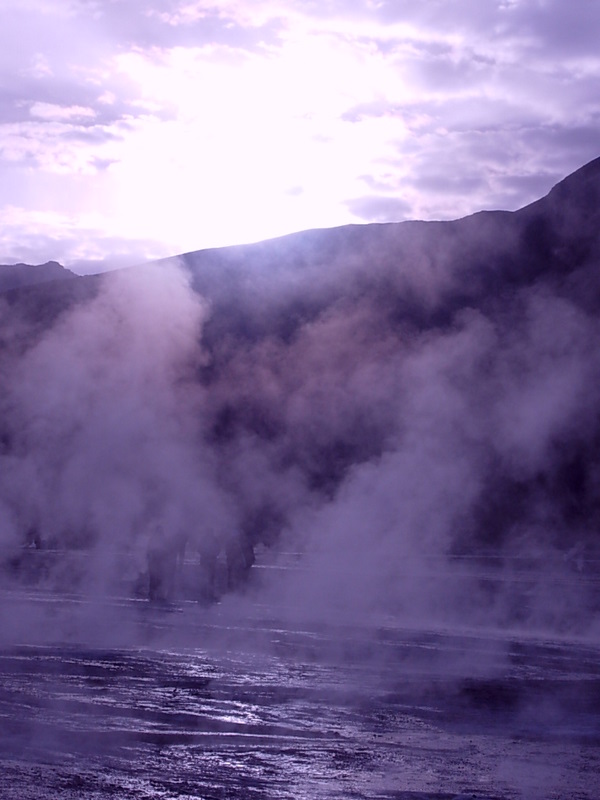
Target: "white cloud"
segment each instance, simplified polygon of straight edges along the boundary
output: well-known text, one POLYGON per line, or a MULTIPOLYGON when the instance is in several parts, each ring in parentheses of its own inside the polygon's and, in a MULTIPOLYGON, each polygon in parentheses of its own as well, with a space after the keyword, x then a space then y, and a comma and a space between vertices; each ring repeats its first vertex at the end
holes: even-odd
POLYGON ((30 108, 30 112, 31 116, 47 120, 67 120, 87 118, 93 118, 97 116, 93 109, 80 106, 62 106, 50 103, 36 102, 30 108))
POLYGON ((2 232, 0 239, 0 263, 41 263, 51 258, 80 273, 93 272, 141 263, 170 255, 172 251, 158 240, 138 240, 130 236, 122 237, 112 229, 112 220, 97 213, 65 213, 7 205, 0 209, 0 228, 2 232))
POLYGON ((41 53, 36 53, 32 58, 30 68, 26 71, 35 78, 41 79, 53 76, 53 72, 45 56, 41 53))

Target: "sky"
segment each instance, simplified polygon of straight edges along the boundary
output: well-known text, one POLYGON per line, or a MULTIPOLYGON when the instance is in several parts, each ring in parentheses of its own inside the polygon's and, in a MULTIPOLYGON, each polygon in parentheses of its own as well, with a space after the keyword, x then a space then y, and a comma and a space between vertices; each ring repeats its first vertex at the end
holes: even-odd
POLYGON ((600 2, 596 0, 359 0, 220 0, 0 0, 0 263, 58 261, 80 272, 93 272, 203 248, 255 241, 309 228, 410 219, 454 219, 485 208, 517 209, 545 194, 560 179, 600 154, 600 2))

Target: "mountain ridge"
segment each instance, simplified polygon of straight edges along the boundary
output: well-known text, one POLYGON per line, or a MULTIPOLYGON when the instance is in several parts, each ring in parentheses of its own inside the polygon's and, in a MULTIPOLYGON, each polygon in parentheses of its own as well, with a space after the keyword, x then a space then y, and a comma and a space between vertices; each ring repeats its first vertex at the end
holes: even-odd
POLYGON ((51 260, 42 264, 32 265, 21 262, 14 264, 0 264, 0 293, 27 286, 58 280, 64 280, 78 277, 73 272, 56 261, 51 260))
MULTIPOLYGON (((478 221, 484 218, 505 222, 514 217, 530 217, 540 212, 557 211, 560 204, 565 202, 575 206, 579 214, 583 213, 595 220, 600 214, 598 210, 600 197, 600 156, 585 164, 555 184, 547 194, 514 211, 499 209, 482 209, 464 217, 448 220, 406 220, 398 222, 353 223, 334 227, 307 229, 251 243, 199 249, 120 269, 139 269, 146 263, 164 263, 176 258, 189 262, 217 256, 225 260, 238 261, 240 257, 255 259, 254 255, 272 257, 268 251, 274 251, 280 256, 282 249, 293 249, 294 244, 306 241, 307 254, 320 246, 325 248, 322 258, 326 258, 328 250, 335 247, 336 240, 345 232, 352 241, 351 246, 377 232, 402 231, 424 227, 442 229, 446 226, 459 224, 470 225, 469 221, 478 221)), ((23 263, 0 265, 0 292, 41 281, 33 276, 37 273, 44 275, 43 281, 78 276, 67 268, 52 260, 39 265, 31 265, 23 263), (19 283, 9 286, 8 271, 27 272, 19 283)), ((386 237, 390 242, 399 237, 386 237)))

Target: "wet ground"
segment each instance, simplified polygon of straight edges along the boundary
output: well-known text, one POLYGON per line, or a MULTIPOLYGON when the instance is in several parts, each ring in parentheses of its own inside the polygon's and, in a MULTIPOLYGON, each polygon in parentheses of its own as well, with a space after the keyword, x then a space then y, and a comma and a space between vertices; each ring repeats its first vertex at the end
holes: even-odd
POLYGON ((0 799, 5 800, 56 798, 248 798, 371 798, 413 800, 463 798, 600 798, 600 651, 592 643, 476 631, 413 630, 382 622, 376 626, 286 623, 258 605, 248 604, 246 616, 233 616, 226 606, 206 610, 191 602, 159 609, 143 602, 114 599, 100 615, 124 631, 121 643, 108 631, 86 630, 89 600, 44 597, 38 590, 2 598, 4 641, 0 656, 0 799), (19 626, 10 619, 10 608, 31 627, 37 621, 36 644, 19 642, 19 626), (66 645, 55 642, 60 619, 80 622, 66 645), (51 636, 42 633, 51 617, 56 627, 51 636))

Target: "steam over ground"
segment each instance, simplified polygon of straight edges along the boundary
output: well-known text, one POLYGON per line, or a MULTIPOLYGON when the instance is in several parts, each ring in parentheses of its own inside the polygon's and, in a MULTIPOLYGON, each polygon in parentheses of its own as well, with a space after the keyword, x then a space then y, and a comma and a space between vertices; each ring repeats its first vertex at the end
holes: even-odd
POLYGON ((390 614, 416 624, 463 620, 469 624, 528 625, 590 632, 597 606, 589 576, 597 558, 600 517, 600 248, 598 236, 599 161, 561 183, 547 198, 517 213, 482 214, 453 223, 411 223, 308 232, 254 246, 202 252, 137 269, 15 292, 0 298, 2 326, 1 399, 0 545, 7 575, 101 598, 126 588, 143 596, 154 540, 159 536, 162 558, 193 562, 201 599, 247 593, 299 616, 390 614), (35 549, 56 552, 33 577, 22 554, 35 549), (254 555, 271 563, 296 563, 289 571, 250 569, 254 555))

